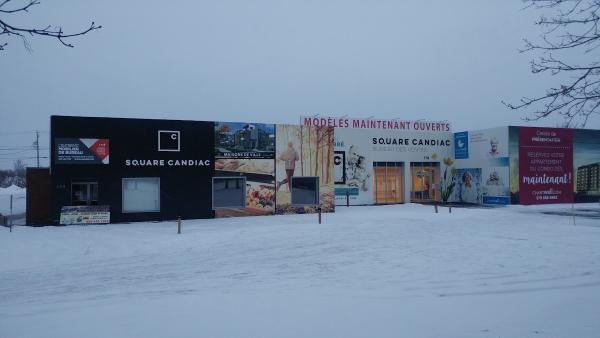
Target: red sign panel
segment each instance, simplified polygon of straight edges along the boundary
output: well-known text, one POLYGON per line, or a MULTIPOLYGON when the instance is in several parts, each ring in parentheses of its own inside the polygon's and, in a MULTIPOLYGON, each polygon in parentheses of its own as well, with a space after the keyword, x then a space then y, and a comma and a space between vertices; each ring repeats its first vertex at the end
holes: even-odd
POLYGON ((521 204, 569 203, 573 201, 573 133, 571 129, 519 127, 519 195, 521 204))

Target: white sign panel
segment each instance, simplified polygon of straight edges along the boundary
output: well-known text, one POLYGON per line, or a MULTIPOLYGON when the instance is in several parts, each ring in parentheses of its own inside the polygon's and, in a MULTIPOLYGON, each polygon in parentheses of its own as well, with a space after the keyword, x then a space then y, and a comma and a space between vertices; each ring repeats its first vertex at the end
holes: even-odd
POLYGON ((384 130, 407 131, 434 132, 443 133, 451 131, 451 126, 449 122, 445 121, 432 121, 414 120, 392 119, 356 118, 338 117, 316 116, 301 116, 301 124, 309 126, 330 126, 336 128, 363 129, 375 129, 384 130))

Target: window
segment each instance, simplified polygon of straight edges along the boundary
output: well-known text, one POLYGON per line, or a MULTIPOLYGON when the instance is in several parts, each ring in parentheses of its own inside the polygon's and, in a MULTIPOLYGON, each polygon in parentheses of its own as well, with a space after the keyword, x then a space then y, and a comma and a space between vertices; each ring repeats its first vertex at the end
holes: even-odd
POLYGON ((213 177, 213 209, 228 208, 245 208, 246 204, 246 177, 213 177))
POLYGON ((311 206, 320 204, 319 197, 319 177, 311 177, 293 176, 291 179, 291 196, 292 205, 297 206, 311 206))
POLYGON ((377 204, 402 203, 404 195, 403 182, 404 178, 403 173, 403 162, 373 162, 374 182, 374 197, 376 205, 377 204))
POLYGON ((98 205, 98 183, 94 181, 83 182, 77 181, 71 183, 71 204, 75 206, 84 205, 98 205))
POLYGON ((441 195, 439 191, 440 183, 440 162, 410 162, 411 188, 411 201, 424 202, 435 201, 439 201, 441 195))
POLYGON ((146 177, 142 178, 122 178, 122 212, 126 213, 139 212, 160 212, 160 178, 156 177, 146 177))

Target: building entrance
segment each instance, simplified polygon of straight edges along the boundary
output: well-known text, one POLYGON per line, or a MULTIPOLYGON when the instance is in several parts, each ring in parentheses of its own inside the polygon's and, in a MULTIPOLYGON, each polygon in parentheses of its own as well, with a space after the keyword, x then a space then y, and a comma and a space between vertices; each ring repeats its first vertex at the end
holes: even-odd
POLYGON ((404 186, 403 182, 404 174, 404 167, 403 162, 373 162, 374 176, 374 199, 376 204, 389 204, 404 203, 404 186))
POLYGON ((440 177, 440 166, 439 162, 411 162, 410 167, 411 165, 411 201, 418 202, 424 202, 439 201, 440 197, 439 189, 440 177))

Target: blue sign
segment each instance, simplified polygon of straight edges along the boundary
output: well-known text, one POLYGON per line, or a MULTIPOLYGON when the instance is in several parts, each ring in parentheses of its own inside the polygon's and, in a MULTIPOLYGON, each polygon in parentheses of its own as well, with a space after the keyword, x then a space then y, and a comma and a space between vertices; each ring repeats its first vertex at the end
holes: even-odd
POLYGON ((483 204, 505 205, 511 204, 510 203, 510 198, 507 196, 483 196, 483 204))
POLYGON ((468 140, 468 132, 464 131, 466 132, 459 132, 454 134, 454 141, 455 159, 468 159, 469 157, 468 140))
POLYGON ((346 196, 346 193, 349 193, 350 196, 358 196, 359 194, 359 189, 356 187, 344 187, 340 188, 335 188, 335 195, 338 196, 346 196))

